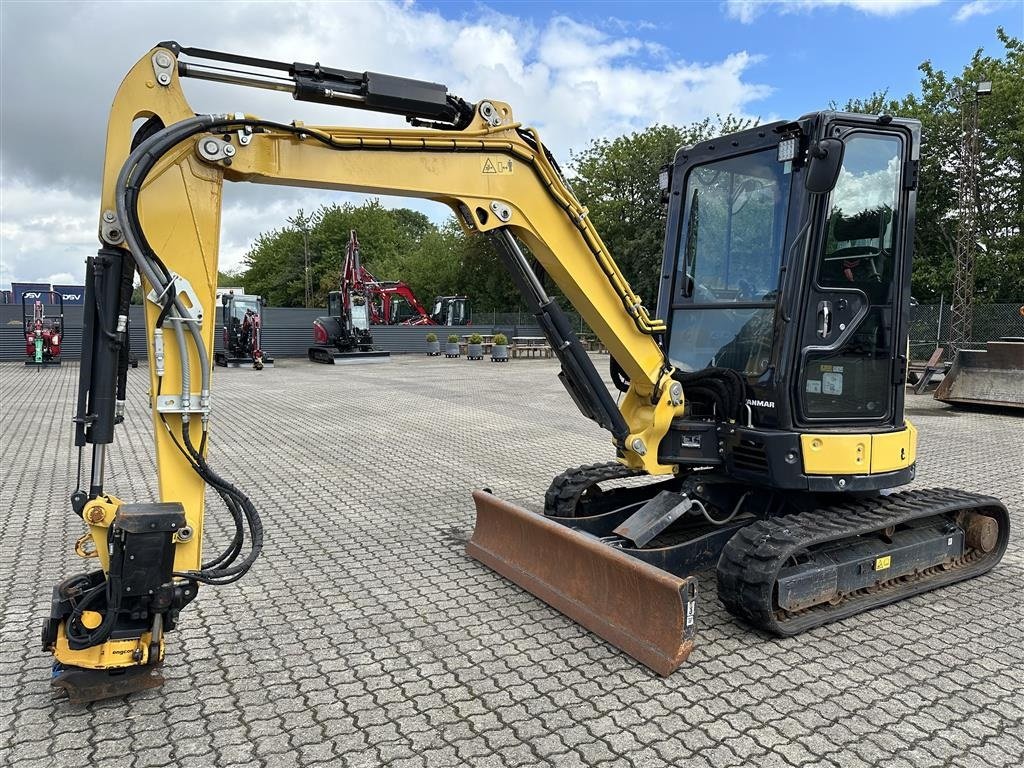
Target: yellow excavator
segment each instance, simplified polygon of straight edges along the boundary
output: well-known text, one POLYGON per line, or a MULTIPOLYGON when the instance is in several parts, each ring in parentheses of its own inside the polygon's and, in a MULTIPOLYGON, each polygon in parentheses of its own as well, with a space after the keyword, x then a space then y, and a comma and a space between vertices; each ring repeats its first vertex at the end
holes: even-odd
POLYGON ((467 552, 661 674, 676 670, 693 647, 697 623, 697 572, 716 568, 719 598, 731 613, 750 626, 786 636, 986 572, 1008 546, 1009 514, 997 499, 954 490, 890 491, 914 479, 917 432, 904 416, 908 305, 920 131, 917 121, 831 112, 814 113, 680 149, 660 175, 668 217, 657 311, 650 312, 628 284, 538 133, 517 123, 508 104, 493 99, 467 103, 440 84, 306 64, 279 62, 163 42, 143 56, 123 80, 110 113, 99 225, 100 251, 89 260, 83 358, 75 423, 80 456, 91 445, 91 469, 70 500, 89 528, 75 549, 99 567, 56 585, 42 643, 55 660, 53 684, 78 702, 159 686, 166 637, 202 586, 234 583, 252 567, 263 546, 263 525, 248 495, 210 467, 205 453, 216 410, 211 375, 222 188, 225 181, 291 185, 425 198, 449 205, 466 232, 490 236, 561 363, 560 378, 579 410, 611 433, 615 461, 568 470, 553 480, 542 513, 527 512, 484 491, 474 493, 478 518, 467 552), (105 457, 123 404, 127 311, 135 272, 143 280, 160 502, 124 502, 105 491, 105 457), (244 113, 194 114, 181 89, 185 78, 290 92, 296 99, 404 116, 411 127, 370 129, 272 122, 244 113), (621 392, 619 405, 545 286, 555 283, 610 352, 611 381, 621 392), (203 556, 204 490, 218 494, 236 532, 225 550, 203 556), (607 482, 643 475, 652 477, 644 484, 607 482))

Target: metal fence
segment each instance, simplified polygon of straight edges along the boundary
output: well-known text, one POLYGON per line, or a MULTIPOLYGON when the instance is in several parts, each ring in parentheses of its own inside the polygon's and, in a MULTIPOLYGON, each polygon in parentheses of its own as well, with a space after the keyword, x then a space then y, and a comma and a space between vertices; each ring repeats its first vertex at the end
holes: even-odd
MULTIPOLYGON (((487 323, 475 316, 472 327, 451 328, 432 326, 374 326, 373 335, 376 347, 396 353, 424 353, 426 348, 425 336, 433 331, 443 341, 450 332, 459 335, 475 332, 483 334, 504 333, 509 336, 539 336, 542 332, 528 313, 486 316, 487 323)), ((312 325, 315 318, 326 313, 324 309, 280 308, 266 307, 264 311, 263 349, 271 357, 305 357, 312 342, 312 325)), ((26 356, 20 305, 0 305, 0 360, 25 360, 26 356)), ((81 354, 83 307, 65 307, 64 340, 62 346, 62 358, 68 360, 78 360, 81 354)), ((132 306, 130 314, 130 343, 133 353, 143 360, 147 355, 142 306, 132 306)), ((217 307, 214 351, 222 350, 222 309, 217 307)))
MULTIPOLYGON (((509 336, 540 336, 541 332, 532 315, 526 312, 492 312, 474 311, 472 327, 467 328, 379 326, 373 328, 374 342, 381 348, 397 353, 419 353, 425 349, 425 336, 432 331, 443 340, 450 333, 504 333, 509 336)), ((325 312, 321 309, 281 308, 266 307, 264 311, 264 350, 273 357, 304 357, 312 341, 312 321, 325 312)), ((936 304, 911 307, 910 318, 911 357, 915 360, 927 359, 936 346, 950 347, 949 304, 936 304)), ((976 345, 1005 336, 1024 336, 1024 316, 1018 303, 975 306, 971 342, 976 345)), ((24 360, 25 352, 20 305, 0 305, 0 360, 24 360)), ((64 359, 75 360, 80 357, 83 307, 65 307, 65 325, 63 351, 64 359)), ((140 359, 146 357, 146 345, 141 305, 131 307, 131 348, 140 359)), ((577 312, 566 312, 574 329, 581 333, 591 333, 577 312)), ((221 350, 221 308, 217 307, 215 349, 221 350)))
MULTIPOLYGON (((934 305, 917 305, 910 309, 910 330, 911 360, 926 360, 938 345, 949 350, 951 343, 950 304, 944 302, 934 305)), ((981 346, 987 341, 1009 336, 1014 337, 1024 337, 1024 307, 1016 304, 996 304, 975 306, 969 344, 973 346, 981 346)))

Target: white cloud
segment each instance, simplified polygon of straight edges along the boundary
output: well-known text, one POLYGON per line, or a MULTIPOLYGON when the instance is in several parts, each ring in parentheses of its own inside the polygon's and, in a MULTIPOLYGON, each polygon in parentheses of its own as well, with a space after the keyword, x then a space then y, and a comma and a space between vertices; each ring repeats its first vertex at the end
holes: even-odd
POLYGON ((746 24, 752 23, 759 15, 771 9, 783 14, 802 12, 810 12, 820 8, 836 8, 844 6, 871 15, 889 17, 913 11, 923 7, 937 5, 942 0, 725 0, 725 8, 728 16, 746 24))
POLYGON ((0 184, 0 284, 8 288, 11 281, 52 282, 48 278, 55 275, 73 284, 84 280, 84 258, 97 249, 97 203, 66 188, 30 184, 5 177, 0 184))
MULTIPOLYGON (((644 38, 645 29, 608 23, 597 28, 559 15, 542 24, 480 7, 456 20, 410 3, 234 3, 218 4, 218 24, 196 27, 194 14, 182 13, 180 3, 146 3, 130 14, 113 4, 3 3, 0 7, 0 84, 5 98, 0 123, 3 198, 0 283, 37 274, 64 272, 83 275, 82 260, 96 248, 96 219, 107 109, 118 83, 139 56, 158 40, 178 39, 181 43, 287 61, 319 62, 341 68, 378 71, 444 83, 471 102, 490 97, 511 103, 517 118, 538 128, 550 148, 563 160, 591 139, 641 129, 654 122, 685 123, 715 113, 758 114, 757 101, 771 94, 771 87, 751 81, 750 71, 760 57, 741 50, 714 62, 685 61, 644 38), (72 39, 90 39, 89 56, 65 42, 72 39), (60 98, 53 98, 53 83, 62 83, 60 98), (31 60, 28 71, 18 63, 31 60)), ((282 225, 299 204, 310 209, 322 202, 355 199, 335 193, 227 184, 221 266, 235 266, 257 232, 282 225)), ((297 102, 283 94, 189 80, 183 85, 193 107, 202 113, 243 111, 278 120, 300 119, 312 124, 405 125, 401 118, 297 102)), ((441 218, 445 213, 430 204, 401 202, 441 218)))
POLYGON ((998 3, 993 0, 973 0, 960 6, 952 18, 959 23, 963 22, 974 16, 986 15, 992 13, 998 9, 998 3))

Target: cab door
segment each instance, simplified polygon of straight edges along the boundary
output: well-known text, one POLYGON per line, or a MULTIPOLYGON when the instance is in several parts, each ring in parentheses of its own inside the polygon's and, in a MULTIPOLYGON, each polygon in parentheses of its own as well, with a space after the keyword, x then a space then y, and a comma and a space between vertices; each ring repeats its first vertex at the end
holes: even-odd
POLYGON ((856 421, 896 426, 902 425, 902 385, 906 340, 901 309, 909 278, 906 210, 912 210, 903 189, 904 167, 908 160, 909 133, 860 130, 850 127, 844 137, 844 157, 838 180, 825 205, 823 234, 810 253, 808 271, 811 278, 802 319, 800 364, 796 395, 797 411, 803 423, 856 421))

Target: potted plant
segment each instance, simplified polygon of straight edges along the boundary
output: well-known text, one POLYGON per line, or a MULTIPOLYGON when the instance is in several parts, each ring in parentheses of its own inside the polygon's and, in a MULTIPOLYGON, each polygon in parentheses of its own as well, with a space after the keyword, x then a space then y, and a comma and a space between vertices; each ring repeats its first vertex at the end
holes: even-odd
POLYGON ((450 334, 447 339, 447 342, 445 350, 445 356, 448 358, 456 358, 460 356, 459 337, 455 334, 450 334))
POLYGON ((436 334, 431 332, 426 335, 425 339, 427 343, 427 352, 428 356, 440 356, 440 343, 436 334))
POLYGON ((508 339, 506 335, 502 333, 497 333, 493 339, 493 344, 491 352, 491 362, 507 362, 509 358, 508 349, 508 339))
POLYGON ((478 333, 474 333, 469 337, 467 351, 467 359, 472 360, 483 360, 483 337, 478 333))

